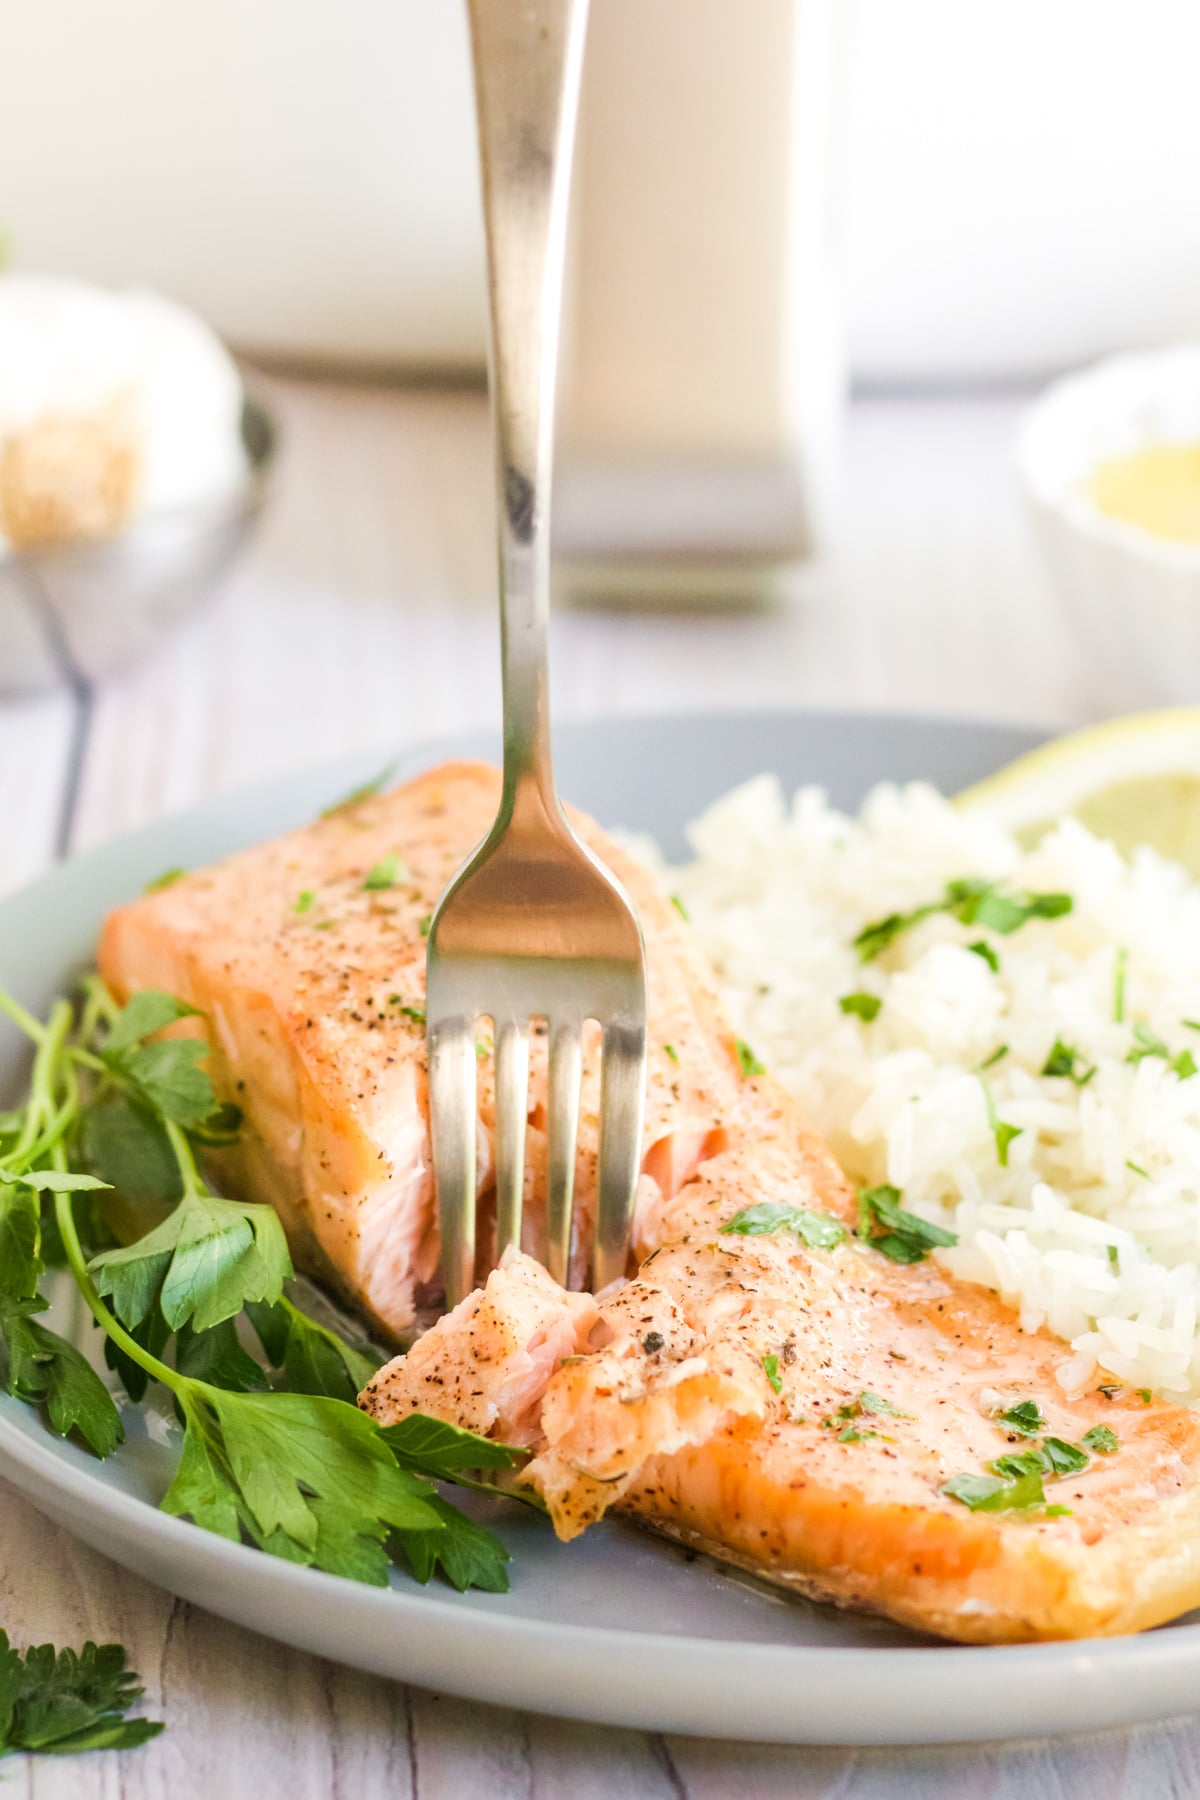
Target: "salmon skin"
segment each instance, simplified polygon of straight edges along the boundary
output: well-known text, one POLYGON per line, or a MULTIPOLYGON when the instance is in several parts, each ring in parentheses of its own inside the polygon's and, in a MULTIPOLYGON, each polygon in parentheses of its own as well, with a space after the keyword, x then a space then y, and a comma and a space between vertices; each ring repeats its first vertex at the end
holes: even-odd
MULTIPOLYGON (((626 886, 641 916, 648 954, 650 1069, 635 1248, 628 1279, 599 1297, 565 1291, 519 1250, 370 1383, 360 1404, 385 1422, 419 1410, 531 1448, 525 1477, 543 1495, 560 1537, 574 1537, 611 1509, 797 1592, 868 1610, 956 1640, 994 1642, 1118 1633, 1151 1626, 1200 1603, 1200 1420, 1107 1382, 1067 1395, 1056 1380, 1065 1347, 1046 1333, 1026 1333, 993 1295, 948 1277, 931 1260, 901 1266, 853 1236, 856 1200, 825 1145, 805 1129, 784 1091, 739 1053, 688 931, 654 878, 584 819, 575 823, 626 886), (1029 1453, 1031 1442, 1000 1415, 1029 1401, 1039 1408, 1036 1441, 1074 1445, 1103 1424, 1117 1446, 1045 1485, 1046 1508, 974 1511, 942 1490, 955 1475, 982 1478, 996 1457, 1029 1453), (747 1207, 767 1204, 826 1218, 823 1229, 748 1235, 726 1229, 747 1207)), ((438 1293, 436 1220, 427 1125, 422 926, 448 878, 495 817, 500 778, 485 766, 456 763, 177 882, 113 913, 102 934, 100 970, 121 998, 143 985, 167 988, 201 1010, 217 1092, 245 1112, 239 1143, 216 1154, 228 1189, 278 1206, 298 1261, 337 1285, 380 1329, 402 1338, 438 1293)), ((535 1038, 530 1087, 526 1201, 532 1229, 545 1197, 545 1042, 535 1038)), ((598 1079, 595 1038, 587 1043, 576 1184, 585 1235, 595 1201, 598 1079)), ((494 1176, 492 1071, 485 1033, 479 1067, 479 1181, 485 1223, 494 1176)))
MULTIPOLYGON (((423 930, 448 879, 492 825, 500 797, 500 774, 486 764, 458 763, 436 768, 394 791, 334 810, 312 824, 192 873, 111 913, 98 947, 101 974, 120 999, 143 987, 163 988, 196 1007, 203 1018, 179 1028, 206 1031, 217 1097, 240 1106, 245 1119, 236 1144, 211 1155, 215 1178, 233 1195, 272 1202, 283 1220, 297 1264, 333 1286, 387 1339, 403 1343, 440 1300, 437 1223, 428 1126, 423 930)), ((626 885, 655 946, 649 980, 650 1052, 640 1213, 652 1213, 662 1193, 674 1191, 719 1135, 720 1103, 736 1065, 733 1038, 721 1027, 705 964, 655 880, 586 819, 572 814, 576 827, 626 885)), ((578 1244, 589 1243, 596 1193, 599 1081, 598 1032, 586 1031, 575 1187, 578 1244)), ((526 1164, 525 1244, 534 1247, 545 1196, 546 1041, 536 1032, 532 1044, 526 1164)), ((480 1029, 478 1155, 481 1274, 494 1260, 494 1072, 487 1026, 480 1029)), ((576 1247, 571 1278, 582 1285, 587 1261, 576 1247)))

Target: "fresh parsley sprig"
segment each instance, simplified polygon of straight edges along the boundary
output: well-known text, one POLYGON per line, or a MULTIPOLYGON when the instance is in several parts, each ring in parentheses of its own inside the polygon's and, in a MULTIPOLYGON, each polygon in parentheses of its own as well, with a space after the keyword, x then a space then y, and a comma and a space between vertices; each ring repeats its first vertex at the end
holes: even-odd
POLYGON ((25 1014, 18 1022, 33 1032, 36 1046, 29 1101, 5 1149, 5 1172, 0 1185, 0 1370, 6 1392, 39 1409, 54 1432, 64 1436, 76 1432, 101 1458, 110 1455, 125 1435, 112 1397, 79 1350, 39 1321, 48 1304, 40 1292, 43 1262, 40 1191, 103 1187, 95 1177, 67 1172, 61 1141, 69 1113, 55 1092, 54 1075, 62 1055, 71 1016, 69 1005, 59 1002, 45 1027, 25 1014))
POLYGON ((507 1555, 494 1536, 472 1522, 464 1523, 453 1551, 443 1558, 435 1539, 440 1532, 455 1535, 461 1515, 443 1503, 428 1481, 400 1464, 374 1420, 346 1401, 308 1394, 235 1392, 168 1366, 139 1343, 108 1308, 89 1272, 75 1226, 70 1193, 59 1193, 55 1201, 59 1231, 76 1284, 99 1325, 129 1360, 171 1391, 184 1426, 184 1442, 177 1472, 162 1502, 162 1509, 233 1541, 249 1541, 270 1554, 375 1585, 386 1584, 392 1539, 403 1553, 407 1534, 420 1536, 409 1564, 415 1569, 441 1567, 457 1585, 470 1585, 477 1569, 485 1585, 496 1582, 496 1567, 507 1555))
POLYGON ((48 1643, 19 1652, 0 1628, 0 1757, 13 1753, 64 1754, 108 1749, 123 1750, 140 1746, 162 1732, 163 1723, 149 1719, 125 1717, 144 1693, 136 1673, 128 1667, 126 1653, 121 1645, 86 1642, 81 1651, 55 1648, 48 1643))
POLYGON ((378 1363, 297 1307, 283 1290, 292 1273, 285 1237, 272 1209, 225 1199, 203 1182, 192 1150, 220 1117, 200 1040, 154 1036, 192 1011, 167 995, 143 993, 121 1010, 95 979, 88 986, 77 1032, 68 1002, 57 1002, 45 1026, 0 993, 0 1005, 35 1041, 34 1067, 26 1105, 0 1117, 0 1358, 9 1392, 42 1407, 54 1430, 79 1432, 101 1456, 115 1449, 124 1435, 114 1400, 78 1350, 39 1324, 42 1237, 52 1219, 66 1261, 135 1402, 153 1379, 169 1391, 184 1429, 183 1450, 163 1507, 209 1530, 291 1560, 378 1585, 396 1560, 426 1581, 437 1571, 458 1587, 505 1588, 508 1553, 493 1532, 457 1511, 432 1485, 431 1477, 488 1487, 467 1471, 508 1469, 527 1454, 417 1418, 392 1440, 352 1402, 378 1363), (95 1154, 108 1171, 119 1165, 158 1210, 158 1222, 133 1244, 105 1244, 103 1218, 83 1241, 76 1201, 106 1198, 107 1180, 71 1163, 95 1154), (236 1327, 244 1312, 258 1335, 273 1375, 250 1355, 236 1327), (53 1197, 49 1221, 41 1217, 41 1193, 53 1197))
POLYGON ((172 1332, 187 1324, 202 1332, 233 1318, 250 1303, 276 1304, 293 1269, 282 1226, 273 1207, 227 1200, 214 1194, 200 1178, 191 1151, 179 1127, 168 1121, 167 1134, 178 1161, 184 1184, 183 1196, 161 1225, 129 1246, 108 1250, 93 1258, 89 1266, 100 1294, 111 1297, 116 1315, 131 1329, 141 1324, 153 1308, 158 1308, 172 1332))

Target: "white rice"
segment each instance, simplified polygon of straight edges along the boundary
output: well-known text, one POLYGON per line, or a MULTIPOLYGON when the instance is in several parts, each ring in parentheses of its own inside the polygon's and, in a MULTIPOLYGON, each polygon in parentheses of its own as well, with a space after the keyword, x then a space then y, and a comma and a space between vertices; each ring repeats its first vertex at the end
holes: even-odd
POLYGON ((1181 1079, 1160 1055, 1129 1062, 1139 1020, 1175 1054, 1191 1048, 1200 1064, 1200 997, 1200 888, 1179 868, 1146 849, 1129 860, 1069 819, 1029 854, 986 818, 961 814, 927 785, 876 788, 857 819, 838 814, 818 789, 802 789, 789 807, 775 778, 762 777, 718 802, 690 830, 696 860, 670 877, 713 961, 734 1027, 787 1085, 858 1184, 893 1183, 909 1208, 958 1232, 958 1247, 936 1253, 946 1268, 997 1290, 1029 1329, 1044 1325, 1071 1345, 1058 1379, 1073 1391, 1102 1369, 1126 1382, 1184 1399, 1200 1396, 1200 1075, 1181 1079), (1069 916, 1027 922, 1007 937, 940 913, 902 933, 877 960, 861 965, 852 940, 865 924, 940 898, 948 881, 969 877, 1000 881, 1005 891, 1066 892, 1074 902, 1069 916), (1084 1086, 1040 1073, 1057 1038, 1097 1072, 1084 1086), (1019 1128, 1002 1167, 979 1069, 1004 1044, 1008 1051, 983 1073, 999 1120, 1019 1128), (839 997, 865 990, 883 1001, 870 1024, 840 1011, 839 997), (966 946, 984 939, 999 957, 999 972, 966 946), (1125 963, 1123 1018, 1117 1018, 1117 969, 1125 963))

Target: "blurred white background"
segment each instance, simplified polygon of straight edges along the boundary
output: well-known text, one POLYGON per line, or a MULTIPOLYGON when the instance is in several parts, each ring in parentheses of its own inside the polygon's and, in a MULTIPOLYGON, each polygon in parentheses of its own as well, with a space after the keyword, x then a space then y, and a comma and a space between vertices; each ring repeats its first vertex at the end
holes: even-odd
MULTIPOLYGON (((194 304, 238 343, 254 348, 420 364, 477 364, 482 353, 481 267, 464 22, 455 0, 128 0, 7 0, 0 77, 0 217, 17 265, 152 282, 194 304)), ((1178 0, 794 0, 800 12, 836 9, 836 93, 832 161, 822 175, 835 220, 852 372, 870 383, 1035 376, 1114 347, 1200 332, 1200 233, 1193 222, 1200 177, 1200 6, 1178 0)), ((793 0, 695 0, 730 33, 774 29, 793 0)), ((611 57, 602 92, 589 96, 596 129, 621 109, 619 66, 611 57)), ((754 91, 729 96, 747 134, 760 128, 754 91)), ((665 135, 681 92, 662 82, 665 135)))

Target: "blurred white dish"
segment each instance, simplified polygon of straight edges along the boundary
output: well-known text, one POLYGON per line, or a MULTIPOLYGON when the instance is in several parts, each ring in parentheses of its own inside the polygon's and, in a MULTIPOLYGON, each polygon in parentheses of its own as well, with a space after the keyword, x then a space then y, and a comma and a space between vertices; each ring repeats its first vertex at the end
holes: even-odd
POLYGON ((242 385, 235 363, 213 331, 193 312, 149 290, 111 291, 93 284, 54 276, 14 273, 0 276, 0 550, 30 551, 66 541, 114 535, 140 518, 174 508, 222 501, 236 490, 246 475, 246 457, 241 438, 242 385))
POLYGON ((1017 463, 1051 570, 1082 634, 1097 647, 1128 684, 1152 697, 1184 702, 1200 699, 1200 544, 1172 540, 1104 513, 1089 495, 1086 484, 1101 464, 1157 445, 1200 443, 1200 344, 1114 357, 1052 384, 1029 411, 1017 440, 1017 463))
POLYGON ((239 543, 260 500, 271 435, 265 416, 246 405, 238 368, 218 337, 196 314, 149 290, 114 291, 53 275, 0 275, 0 693, 101 676, 136 655, 209 586, 239 543))
POLYGON ((251 400, 242 404, 239 437, 246 467, 238 486, 213 500, 150 512, 113 537, 0 556, 0 696, 97 680, 136 658, 207 595, 242 548, 264 503, 275 438, 271 417, 251 400))

